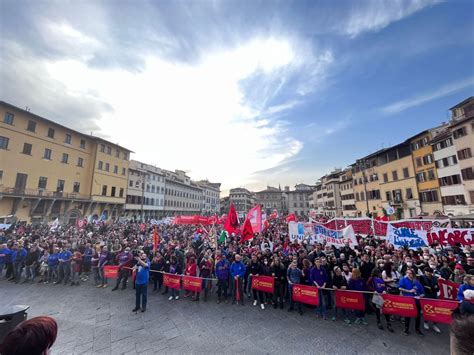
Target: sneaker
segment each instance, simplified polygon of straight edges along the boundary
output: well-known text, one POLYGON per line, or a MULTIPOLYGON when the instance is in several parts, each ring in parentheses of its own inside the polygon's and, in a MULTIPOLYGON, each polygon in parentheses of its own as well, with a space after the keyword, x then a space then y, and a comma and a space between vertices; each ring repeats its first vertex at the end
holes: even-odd
POLYGON ((333 316, 331 319, 332 321, 336 321, 337 319, 337 318, 333 316))
POLYGON ((257 306, 258 302, 259 301, 255 300, 254 299, 253 306, 257 306))
POLYGON ((403 333, 406 337, 407 336, 409 335, 409 332, 406 328, 403 333))
POLYGON ((428 323, 426 321, 425 323, 424 321, 423 326, 425 330, 429 330, 430 328, 428 323))
POLYGON ((171 296, 167 299, 169 299, 169 301, 173 300, 173 296, 171 296))
POLYGON ((362 324, 364 325, 368 325, 368 322, 364 319, 366 318, 362 318, 361 321, 362 324))
POLYGON ((104 284, 103 287, 104 288, 108 287, 108 284, 104 284))
POLYGON ((43 282, 43 284, 48 284, 49 282, 50 281, 47 281, 43 282))
POLYGON ((100 285, 97 285, 97 288, 102 288, 104 286, 100 285))
POLYGON ((131 311, 133 312, 137 312, 139 309, 140 308, 135 308, 131 311))
POLYGON ((261 309, 264 310, 265 308, 264 304, 262 304, 264 303, 260 304, 261 309))
POLYGON ((177 296, 176 295, 175 300, 179 300, 179 296, 177 296))
POLYGON ((349 325, 351 324, 351 321, 347 318, 344 319, 344 324, 345 322, 348 326, 349 325))
POLYGON ((416 334, 421 337, 425 336, 424 335, 420 330, 416 330, 416 334))
POLYGON ((358 324, 357 325, 361 324, 361 320, 362 319, 358 318, 354 321, 354 324, 358 324))
POLYGON ((439 333, 437 334, 441 333, 441 331, 438 326, 434 324, 433 326, 433 330, 437 333, 439 333))

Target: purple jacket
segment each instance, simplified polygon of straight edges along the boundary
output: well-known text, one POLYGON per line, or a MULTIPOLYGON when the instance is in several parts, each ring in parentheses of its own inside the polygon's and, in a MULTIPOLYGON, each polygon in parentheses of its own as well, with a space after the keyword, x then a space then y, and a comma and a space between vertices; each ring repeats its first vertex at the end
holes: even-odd
POLYGON ((316 282, 319 287, 323 287, 324 284, 328 282, 328 276, 325 268, 321 266, 319 269, 315 267, 312 267, 310 272, 310 276, 311 286, 315 286, 314 282, 316 282))

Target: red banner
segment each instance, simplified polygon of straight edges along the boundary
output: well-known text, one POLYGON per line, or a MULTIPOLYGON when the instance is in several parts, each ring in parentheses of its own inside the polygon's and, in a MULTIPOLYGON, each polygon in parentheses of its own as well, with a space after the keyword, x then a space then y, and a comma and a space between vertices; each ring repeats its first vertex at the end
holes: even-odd
POLYGON ((202 289, 202 278, 198 277, 188 276, 183 276, 183 289, 189 291, 196 292, 200 292, 202 289))
POLYGON ((449 280, 439 278, 438 281, 438 286, 440 290, 440 298, 455 300, 457 299, 457 296, 460 285, 449 280))
POLYGON ((427 235, 428 243, 431 244, 437 242, 443 245, 449 245, 454 246, 458 243, 464 246, 470 245, 474 244, 474 228, 466 229, 442 228, 437 228, 428 232, 427 235))
POLYGON ((168 274, 165 273, 163 276, 163 281, 164 285, 170 288, 178 290, 180 289, 180 283, 181 277, 180 275, 168 274))
POLYGON ((442 323, 451 324, 452 320, 452 312, 457 308, 459 304, 458 302, 442 300, 438 300, 422 298, 420 302, 423 314, 424 321, 432 321, 438 323, 442 323))
POLYGON ((269 293, 273 294, 274 290, 274 278, 271 276, 252 276, 252 289, 269 293))
POLYGON ((417 313, 416 302, 414 297, 401 296, 397 295, 383 294, 382 296, 384 300, 383 309, 384 314, 394 315, 398 315, 404 317, 416 317, 417 313))
POLYGON ((176 216, 173 221, 174 224, 193 224, 198 225, 200 224, 205 225, 209 225, 215 223, 216 221, 215 217, 207 217, 198 215, 195 215, 191 216, 176 216))
POLYGON ((118 278, 119 266, 104 266, 103 269, 105 278, 113 279, 117 279, 118 278))
POLYGON ((297 284, 293 284, 293 290, 292 294, 294 302, 298 302, 311 305, 318 306, 319 304, 318 288, 313 286, 309 286, 297 284))
POLYGON ((341 290, 336 290, 335 293, 336 308, 346 308, 356 310, 361 310, 361 311, 365 310, 364 294, 360 292, 349 291, 341 290))

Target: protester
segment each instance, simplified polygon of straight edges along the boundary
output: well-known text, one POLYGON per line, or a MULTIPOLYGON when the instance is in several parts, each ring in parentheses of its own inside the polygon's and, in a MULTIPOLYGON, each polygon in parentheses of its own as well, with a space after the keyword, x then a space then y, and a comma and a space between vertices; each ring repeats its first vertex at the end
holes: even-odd
MULTIPOLYGON (((311 270, 310 274, 310 278, 312 285, 321 288, 325 288, 327 284, 328 280, 328 276, 325 268, 321 267, 321 259, 317 258, 314 263, 314 267, 311 270)), ((317 309, 317 315, 327 321, 327 305, 325 295, 323 294, 324 290, 319 290, 318 294, 319 300, 319 305, 317 309)))
MULTIPOLYGON (((332 282, 332 288, 335 290, 347 290, 347 283, 346 279, 343 275, 340 267, 336 266, 334 269, 334 276, 332 282)), ((344 322, 349 325, 351 321, 349 317, 349 311, 345 308, 339 308, 335 306, 334 308, 333 315, 331 319, 333 321, 337 321, 337 317, 339 310, 342 315, 344 322)), ((335 292, 331 292, 335 305, 335 292)))
POLYGON ((140 256, 134 259, 138 262, 134 268, 136 271, 135 289, 136 291, 136 303, 135 307, 131 312, 136 312, 141 309, 141 312, 145 312, 147 304, 147 288, 149 280, 150 263, 145 253, 141 253, 140 256))
MULTIPOLYGON (((402 295, 410 297, 416 297, 416 302, 417 314, 415 322, 415 329, 416 333, 420 336, 424 336, 420 329, 421 315, 421 306, 419 300, 420 297, 423 297, 425 292, 423 287, 420 283, 416 278, 414 269, 408 268, 406 272, 406 276, 400 280, 400 290, 402 295)), ((405 317, 405 326, 404 335, 409 335, 409 329, 411 318, 409 317, 405 317)))
MULTIPOLYGON (((348 284, 348 289, 350 290, 359 291, 364 292, 362 291, 367 291, 367 288, 366 283, 362 278, 360 270, 358 268, 354 268, 352 271, 352 276, 348 284)), ((368 325, 368 324, 365 318, 365 311, 363 310, 356 310, 354 311, 355 315, 355 319, 354 324, 359 324, 368 325)))
MULTIPOLYGON (((288 311, 290 312, 294 310, 294 308, 295 302, 297 305, 299 314, 301 315, 303 314, 301 302, 296 302, 293 299, 293 289, 294 285, 299 284, 300 284, 302 276, 302 271, 297 267, 297 263, 296 261, 292 261, 287 271, 288 290, 290 303, 289 306, 288 311)), ((264 309, 263 305, 261 302, 262 308, 263 309, 264 309)))
MULTIPOLYGON (((428 266, 424 268, 424 275, 420 277, 420 282, 424 289, 424 297, 432 299, 438 299, 437 295, 439 291, 438 282, 438 278, 435 276, 433 276, 433 269, 428 266)), ((436 333, 442 332, 434 321, 432 327, 436 333)), ((429 330, 430 328, 428 322, 424 321, 424 329, 429 330)))
POLYGON ((243 278, 245 277, 246 267, 241 260, 241 256, 237 253, 234 258, 234 262, 231 264, 230 271, 231 276, 233 279, 234 286, 233 291, 233 304, 240 302, 241 305, 244 305, 243 285, 243 278))

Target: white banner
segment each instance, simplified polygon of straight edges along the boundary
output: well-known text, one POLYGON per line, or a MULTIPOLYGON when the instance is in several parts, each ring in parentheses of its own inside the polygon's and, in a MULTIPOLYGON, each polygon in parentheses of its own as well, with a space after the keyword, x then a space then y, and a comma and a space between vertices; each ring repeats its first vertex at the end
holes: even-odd
POLYGON ((416 249, 428 246, 427 237, 427 231, 421 230, 417 230, 403 227, 401 228, 396 228, 389 224, 387 230, 387 241, 394 245, 395 249, 400 249, 404 247, 408 247, 410 249, 416 250, 416 249))
POLYGON ((346 227, 341 230, 332 230, 324 227, 320 225, 316 225, 314 228, 314 234, 316 242, 327 245, 335 246, 337 249, 344 247, 345 243, 349 243, 349 247, 353 248, 358 245, 357 239, 353 229, 350 225, 346 227))

